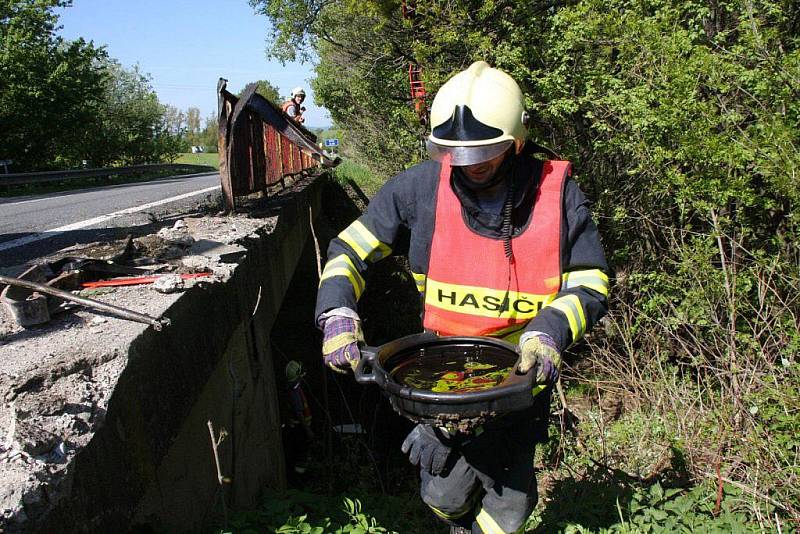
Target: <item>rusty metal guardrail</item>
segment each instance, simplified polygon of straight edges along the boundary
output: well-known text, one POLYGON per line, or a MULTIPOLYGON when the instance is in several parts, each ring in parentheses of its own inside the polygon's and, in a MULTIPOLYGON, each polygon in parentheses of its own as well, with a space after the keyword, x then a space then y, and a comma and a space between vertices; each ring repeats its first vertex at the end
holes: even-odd
POLYGON ((339 162, 339 158, 329 158, 317 144, 316 136, 287 117, 280 108, 256 92, 256 84, 249 84, 239 98, 226 90, 227 80, 220 78, 218 84, 220 178, 227 209, 232 210, 235 206, 236 198, 259 192, 266 194, 275 186, 284 186, 286 179, 295 175, 312 173, 321 168, 335 167, 339 162))
POLYGON ((146 172, 173 171, 185 170, 193 173, 216 172, 215 168, 211 166, 188 164, 145 164, 140 165, 120 167, 87 169, 68 171, 48 171, 25 173, 18 173, 0 174, 0 186, 26 185, 49 182, 63 181, 80 178, 99 177, 139 174, 146 172))

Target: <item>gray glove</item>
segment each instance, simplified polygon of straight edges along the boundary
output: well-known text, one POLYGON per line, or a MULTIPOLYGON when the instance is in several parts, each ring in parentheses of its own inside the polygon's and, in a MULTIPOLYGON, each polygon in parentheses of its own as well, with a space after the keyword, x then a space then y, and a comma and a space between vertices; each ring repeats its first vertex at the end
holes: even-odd
POLYGON ((409 434, 404 441, 401 447, 403 453, 409 453, 409 459, 412 464, 417 465, 421 468, 434 475, 441 474, 453 449, 443 443, 436 434, 433 428, 429 425, 418 424, 409 434))

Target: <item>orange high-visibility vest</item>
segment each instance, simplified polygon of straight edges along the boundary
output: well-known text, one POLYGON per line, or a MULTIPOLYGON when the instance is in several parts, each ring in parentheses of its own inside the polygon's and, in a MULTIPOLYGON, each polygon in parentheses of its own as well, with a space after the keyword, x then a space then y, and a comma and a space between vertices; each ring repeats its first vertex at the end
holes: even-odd
POLYGON ((440 173, 433 235, 424 296, 424 328, 440 335, 509 336, 521 330, 545 305, 554 299, 561 286, 561 250, 562 198, 565 180, 572 170, 568 161, 544 161, 535 197, 532 217, 526 229, 512 240, 514 262, 505 256, 503 240, 480 236, 468 226, 462 214, 462 206, 450 184, 451 168, 448 161, 443 161, 440 173))
POLYGON ((300 105, 296 104, 293 100, 288 100, 282 104, 282 110, 283 112, 288 114, 288 110, 291 108, 295 108, 295 113, 299 112, 300 105))

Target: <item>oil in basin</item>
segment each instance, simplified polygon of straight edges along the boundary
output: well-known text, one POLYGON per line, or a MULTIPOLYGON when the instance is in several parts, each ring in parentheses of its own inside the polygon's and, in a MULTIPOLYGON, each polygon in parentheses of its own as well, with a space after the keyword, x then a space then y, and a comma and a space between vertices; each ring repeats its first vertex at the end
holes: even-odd
POLYGON ((533 380, 535 373, 519 374, 515 368, 518 356, 513 345, 495 338, 466 336, 440 337, 430 333, 422 333, 402 338, 378 347, 365 347, 362 351, 362 358, 356 370, 356 380, 363 384, 376 384, 385 392, 395 410, 412 421, 432 423, 441 426, 456 426, 464 430, 479 424, 490 418, 531 406, 540 388, 535 387, 533 380))

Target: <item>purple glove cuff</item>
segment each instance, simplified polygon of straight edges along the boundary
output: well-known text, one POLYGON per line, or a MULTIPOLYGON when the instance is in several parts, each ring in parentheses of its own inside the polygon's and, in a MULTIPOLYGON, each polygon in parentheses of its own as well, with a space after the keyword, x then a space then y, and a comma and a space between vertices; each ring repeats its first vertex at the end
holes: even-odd
POLYGON ((361 339, 360 329, 356 321, 349 317, 335 315, 325 319, 323 326, 323 358, 326 365, 338 369, 349 369, 353 362, 357 362, 360 358, 360 353, 357 342, 361 339))
POLYGON ((558 367, 555 365, 549 357, 543 357, 541 364, 541 368, 538 374, 544 377, 546 383, 553 384, 558 381, 560 374, 558 367))

